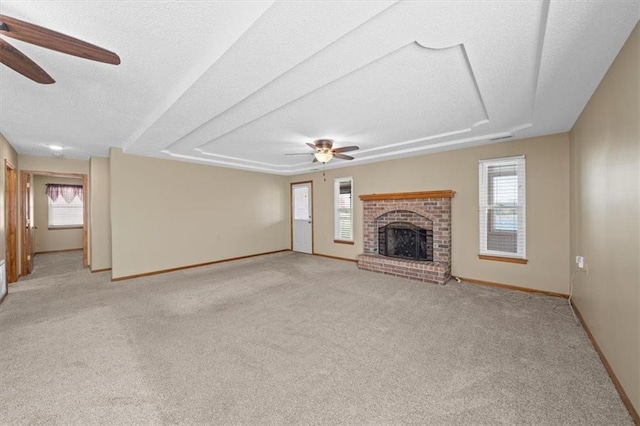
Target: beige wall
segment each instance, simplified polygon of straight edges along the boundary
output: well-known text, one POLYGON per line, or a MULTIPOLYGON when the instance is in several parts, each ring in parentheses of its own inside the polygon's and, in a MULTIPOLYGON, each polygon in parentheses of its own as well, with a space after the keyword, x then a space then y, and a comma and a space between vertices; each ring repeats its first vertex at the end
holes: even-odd
POLYGON ((640 187, 640 132, 639 128, 640 112, 638 104, 640 97, 640 31, 637 26, 570 132, 572 168, 571 189, 572 206, 571 259, 580 254, 585 257, 588 273, 579 272, 575 278, 575 301, 586 322, 636 409, 640 412, 639 339, 640 334, 639 315, 640 211, 639 207, 640 187))
POLYGON ((316 253, 353 259, 363 251, 362 203, 357 197, 362 194, 440 190, 454 190, 456 194, 452 201, 452 274, 457 276, 561 293, 568 293, 569 215, 569 143, 567 133, 550 136, 491 145, 327 171, 325 183, 320 172, 292 177, 291 182, 313 180, 314 198, 314 248, 316 253), (478 160, 512 156, 526 154, 527 202, 527 265, 478 260, 479 233, 478 218, 478 160), (354 246, 333 243, 333 178, 349 176, 354 178, 354 246))
POLYGON ((46 190, 46 184, 52 183, 59 184, 82 185, 82 179, 77 179, 53 177, 49 176, 35 175, 33 181, 33 188, 34 224, 37 228, 34 233, 35 253, 76 249, 82 249, 82 228, 68 229, 48 229, 48 197, 45 192, 46 190))
POLYGON ((0 245, 0 260, 4 260, 6 252, 5 241, 5 203, 4 205, 5 197, 5 160, 8 160, 13 166, 18 167, 18 157, 14 149, 2 134, 0 134, 0 162, 2 165, 2 170, 0 173, 0 245))
POLYGON ((109 165, 109 158, 97 157, 91 157, 90 162, 90 175, 89 179, 90 193, 90 262, 90 267, 92 271, 102 270, 111 268, 111 237, 110 214, 109 165))
POLYGON ((27 155, 19 155, 20 170, 47 172, 71 173, 88 174, 89 172, 89 160, 78 160, 62 158, 27 155))
POLYGON ((116 278, 225 259, 285 249, 289 248, 288 185, 285 177, 122 154, 120 149, 111 149, 110 163, 112 262, 112 276, 116 278))

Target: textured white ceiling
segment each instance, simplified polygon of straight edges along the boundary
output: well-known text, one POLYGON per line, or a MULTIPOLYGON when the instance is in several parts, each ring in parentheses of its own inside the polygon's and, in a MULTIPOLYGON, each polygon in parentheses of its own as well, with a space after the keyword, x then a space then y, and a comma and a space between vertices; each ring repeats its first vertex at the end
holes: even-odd
POLYGON ((0 13, 41 25, 101 46, 120 54, 122 65, 112 66, 81 59, 7 39, 44 68, 58 82, 48 86, 37 84, 0 65, 0 130, 21 154, 51 155, 48 144, 63 144, 66 158, 105 156, 111 146, 122 147, 127 153, 283 174, 294 174, 316 169, 309 156, 288 156, 284 154, 312 152, 305 144, 319 138, 335 139, 335 146, 360 145, 351 162, 333 159, 326 168, 344 166, 482 144, 510 135, 512 139, 562 132, 570 129, 640 17, 640 0, 564 1, 319 1, 121 2, 2 1, 0 13))

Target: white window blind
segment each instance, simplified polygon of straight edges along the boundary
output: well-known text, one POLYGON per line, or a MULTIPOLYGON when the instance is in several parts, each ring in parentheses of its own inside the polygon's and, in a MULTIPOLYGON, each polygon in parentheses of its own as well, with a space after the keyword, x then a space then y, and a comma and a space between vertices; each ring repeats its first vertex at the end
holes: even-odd
POLYGON ((54 201, 48 196, 48 223, 50 228, 61 227, 79 227, 83 226, 83 201, 76 195, 69 203, 61 195, 54 201))
POLYGON ((526 258, 526 194, 525 171, 525 156, 513 157, 479 161, 479 195, 480 255, 488 255, 521 258, 526 258))
POLYGON ((334 214, 335 220, 334 238, 338 240, 353 241, 353 222, 352 177, 347 178, 339 178, 334 180, 334 206, 335 210, 334 214))

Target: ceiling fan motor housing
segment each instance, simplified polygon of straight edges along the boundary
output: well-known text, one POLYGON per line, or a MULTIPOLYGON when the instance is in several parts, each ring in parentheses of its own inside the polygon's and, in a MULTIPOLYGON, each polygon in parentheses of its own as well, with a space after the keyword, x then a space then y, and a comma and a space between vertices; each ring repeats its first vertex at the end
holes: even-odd
POLYGON ((315 145, 318 149, 323 150, 329 150, 331 149, 333 144, 333 140, 329 139, 319 139, 315 141, 315 145))

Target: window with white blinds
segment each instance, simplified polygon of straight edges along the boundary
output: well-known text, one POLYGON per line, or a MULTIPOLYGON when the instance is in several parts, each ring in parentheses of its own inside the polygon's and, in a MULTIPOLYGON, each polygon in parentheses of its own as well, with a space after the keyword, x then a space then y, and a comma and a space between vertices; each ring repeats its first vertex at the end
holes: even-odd
POLYGON ((480 255, 486 255, 519 258, 526 259, 526 204, 525 159, 524 155, 515 157, 479 161, 479 195, 480 255))
POLYGON ((49 228, 83 227, 83 201, 76 195, 69 203, 61 194, 55 201, 48 197, 48 224, 49 228))
POLYGON ((334 235, 335 240, 353 241, 353 222, 352 177, 340 178, 334 180, 334 216, 335 220, 334 235))

